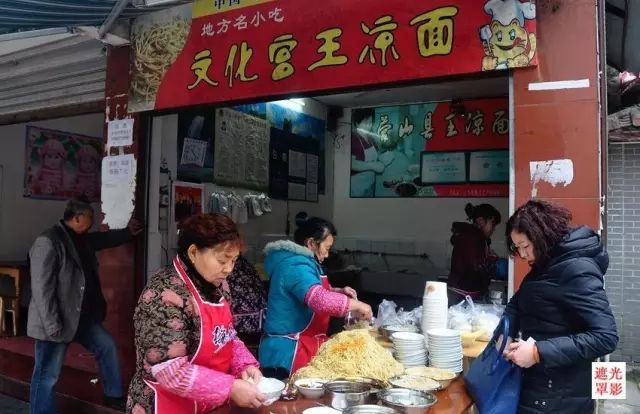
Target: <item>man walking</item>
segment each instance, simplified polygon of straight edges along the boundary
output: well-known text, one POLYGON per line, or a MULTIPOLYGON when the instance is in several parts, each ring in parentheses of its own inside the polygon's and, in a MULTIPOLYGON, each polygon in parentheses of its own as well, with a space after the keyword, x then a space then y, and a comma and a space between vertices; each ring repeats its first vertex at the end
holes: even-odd
POLYGON ((103 328, 102 323, 106 316, 106 304, 100 284, 96 251, 118 246, 130 241, 143 230, 140 224, 132 220, 127 229, 104 232, 88 232, 93 225, 94 211, 90 204, 82 200, 70 200, 67 205, 62 220, 37 238, 30 251, 30 258, 32 293, 28 316, 28 335, 36 339, 35 348, 35 365, 31 384, 30 401, 32 414, 55 414, 54 389, 61 371, 67 347, 72 342, 77 342, 94 354, 98 362, 103 386, 105 403, 108 407, 124 410, 125 399, 116 345, 111 335, 103 328))

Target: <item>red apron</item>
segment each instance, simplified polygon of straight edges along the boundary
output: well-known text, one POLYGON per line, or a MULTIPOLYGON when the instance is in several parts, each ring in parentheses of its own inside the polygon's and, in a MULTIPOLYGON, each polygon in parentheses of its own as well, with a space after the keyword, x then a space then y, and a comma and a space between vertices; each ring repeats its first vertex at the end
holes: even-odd
MULTIPOLYGON (((217 303, 206 302, 200 295, 185 271, 181 261, 176 257, 173 262, 174 266, 180 277, 187 286, 197 305, 201 321, 200 330, 200 342, 198 348, 190 361, 193 364, 203 366, 224 373, 229 373, 232 356, 232 341, 236 338, 236 333, 233 327, 231 309, 229 303, 223 298, 217 303)), ((192 400, 178 396, 165 390, 155 382, 145 381, 150 388, 155 392, 155 414, 192 414, 205 413, 215 408, 199 404, 192 400)))
MULTIPOLYGON (((305 329, 297 334, 291 339, 297 339, 296 348, 294 352, 294 356, 290 373, 292 375, 299 369, 307 365, 316 354, 319 348, 328 338, 326 334, 329 326, 331 316, 327 314, 322 314, 314 313, 311 320, 305 329)), ((321 278, 321 286, 326 289, 331 289, 327 276, 323 275, 321 278)))

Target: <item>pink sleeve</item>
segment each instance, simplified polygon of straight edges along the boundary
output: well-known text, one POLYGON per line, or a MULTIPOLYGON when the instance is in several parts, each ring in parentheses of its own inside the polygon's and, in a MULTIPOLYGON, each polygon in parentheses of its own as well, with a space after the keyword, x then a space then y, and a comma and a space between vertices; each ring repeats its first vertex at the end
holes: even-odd
POLYGON ((328 290, 319 285, 315 285, 310 288, 305 297, 305 303, 315 312, 328 314, 334 317, 343 317, 348 313, 349 307, 349 299, 346 295, 328 290))
POLYGON ((172 393, 198 402, 212 408, 218 407, 224 404, 229 400, 232 387, 235 377, 224 373, 201 366, 190 363, 187 357, 178 357, 153 366, 151 370, 154 378, 162 388, 172 393))
POLYGON ((239 339, 235 339, 232 344, 233 348, 233 355, 232 359, 231 364, 230 374, 237 378, 239 378, 242 373, 247 367, 252 366, 259 367, 259 363, 247 348, 245 344, 239 339))

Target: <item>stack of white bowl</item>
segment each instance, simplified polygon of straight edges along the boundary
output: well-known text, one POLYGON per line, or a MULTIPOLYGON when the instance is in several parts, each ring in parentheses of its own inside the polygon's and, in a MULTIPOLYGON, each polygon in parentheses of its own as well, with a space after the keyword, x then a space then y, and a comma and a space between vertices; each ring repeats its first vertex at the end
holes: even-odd
POLYGON ((428 335, 426 334, 429 330, 434 329, 447 328, 448 314, 448 307, 447 284, 442 282, 433 282, 426 282, 423 300, 423 311, 422 324, 421 328, 427 342, 427 348, 428 346, 428 335))
POLYGON ((425 346, 425 337, 421 334, 410 332, 396 332, 391 337, 394 347, 395 355, 396 359, 406 367, 425 366, 427 362, 427 352, 425 346))
POLYGON ((460 334, 458 331, 449 329, 432 329, 427 332, 429 345, 429 365, 433 367, 450 370, 456 373, 462 372, 463 368, 463 353, 460 334))

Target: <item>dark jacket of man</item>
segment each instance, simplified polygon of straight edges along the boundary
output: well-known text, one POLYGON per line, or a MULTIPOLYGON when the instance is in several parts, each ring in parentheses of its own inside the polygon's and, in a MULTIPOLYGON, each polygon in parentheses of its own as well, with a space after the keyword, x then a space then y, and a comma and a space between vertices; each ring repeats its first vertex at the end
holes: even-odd
POLYGON ((519 414, 539 414, 543 413, 576 414, 592 412, 594 407, 591 397, 591 362, 615 350, 618 340, 615 322, 603 285, 603 278, 608 266, 608 257, 597 234, 587 227, 579 227, 567 235, 550 253, 550 258, 547 263, 539 267, 534 267, 524 280, 519 290, 511 300, 505 311, 514 323, 512 335, 521 330, 523 341, 531 337, 536 340, 541 362, 524 371, 519 410, 519 414))
POLYGON ((80 322, 103 322, 106 316, 106 304, 99 281, 99 268, 96 251, 118 246, 131 240, 132 236, 128 229, 104 232, 96 232, 77 235, 61 222, 39 236, 35 241, 30 251, 31 284, 32 294, 29 307, 27 332, 30 337, 41 340, 64 343, 72 341, 76 334, 80 322))

